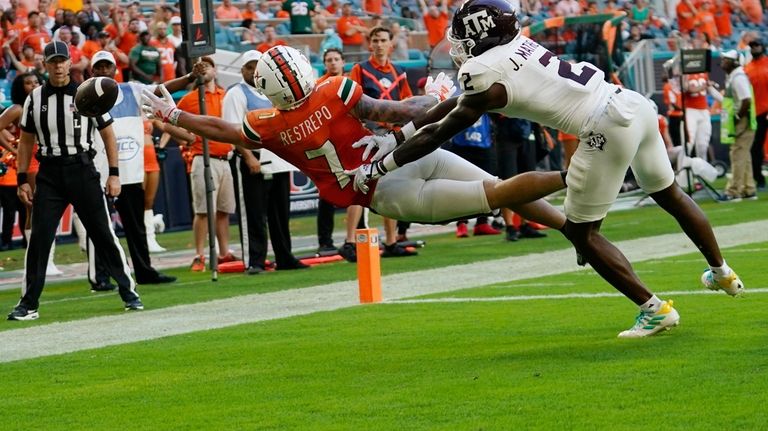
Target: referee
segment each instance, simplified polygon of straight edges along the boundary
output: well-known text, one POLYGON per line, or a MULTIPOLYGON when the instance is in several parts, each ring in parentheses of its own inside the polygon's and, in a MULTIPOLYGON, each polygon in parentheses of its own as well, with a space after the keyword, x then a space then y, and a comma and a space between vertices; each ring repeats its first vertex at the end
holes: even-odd
POLYGON ((74 105, 77 84, 70 80, 70 61, 68 45, 58 40, 47 44, 44 49, 45 68, 49 75, 49 81, 31 92, 25 102, 20 122, 21 132, 18 154, 18 195, 26 205, 32 204, 33 215, 31 235, 25 261, 25 276, 21 300, 8 316, 8 320, 33 320, 39 317, 37 309, 44 285, 47 258, 60 219, 68 204, 72 204, 100 253, 111 276, 117 281, 120 295, 127 310, 140 310, 144 308, 136 291, 124 253, 111 227, 105 196, 100 184, 99 175, 92 163, 94 130, 98 130, 105 144, 109 166, 109 176, 106 183, 106 196, 119 196, 120 190, 118 160, 115 136, 111 126, 113 119, 108 113, 96 118, 84 117, 75 112, 74 105), (34 194, 25 178, 36 138, 39 146, 37 155, 40 163, 34 194))

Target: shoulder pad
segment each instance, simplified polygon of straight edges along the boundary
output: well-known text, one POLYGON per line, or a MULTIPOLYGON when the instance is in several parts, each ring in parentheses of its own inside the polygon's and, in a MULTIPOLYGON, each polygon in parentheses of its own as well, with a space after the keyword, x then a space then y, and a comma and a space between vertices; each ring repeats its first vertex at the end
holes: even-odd
POLYGON ((462 92, 466 94, 471 94, 480 93, 486 91, 495 83, 501 80, 501 76, 500 72, 496 71, 481 63, 471 59, 463 64, 460 69, 457 78, 462 92))

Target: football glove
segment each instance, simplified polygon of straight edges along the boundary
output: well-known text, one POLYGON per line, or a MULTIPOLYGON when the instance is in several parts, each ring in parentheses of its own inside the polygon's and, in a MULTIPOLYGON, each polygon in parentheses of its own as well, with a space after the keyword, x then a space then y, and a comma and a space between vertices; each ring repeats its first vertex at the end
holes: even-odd
POLYGON ((345 174, 353 178, 353 190, 362 192, 362 193, 367 194, 369 190, 367 183, 382 177, 388 172, 384 166, 382 161, 376 161, 376 162, 364 164, 353 170, 344 171, 345 174))
POLYGON ((162 98, 155 95, 154 92, 146 88, 142 90, 142 109, 148 119, 157 119, 161 121, 175 125, 181 112, 177 107, 172 97, 164 85, 158 85, 163 96, 162 98))
POLYGON ((366 161, 371 153, 375 150, 373 154, 372 161, 377 161, 383 158, 387 154, 394 150, 398 144, 396 137, 392 132, 384 135, 372 135, 366 136, 356 142, 351 146, 354 148, 359 148, 365 146, 365 149, 362 156, 362 160, 366 161))
POLYGON ((456 87, 452 79, 447 76, 444 72, 440 72, 434 79, 430 76, 427 77, 426 83, 424 88, 426 94, 435 97, 440 102, 441 102, 451 97, 456 92, 456 87))

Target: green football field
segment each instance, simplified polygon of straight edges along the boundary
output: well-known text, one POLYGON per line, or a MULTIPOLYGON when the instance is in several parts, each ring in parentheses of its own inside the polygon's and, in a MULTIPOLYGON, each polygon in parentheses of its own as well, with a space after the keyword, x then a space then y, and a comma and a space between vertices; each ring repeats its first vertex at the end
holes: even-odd
MULTIPOLYGON (((209 274, 192 274, 182 268, 169 272, 182 278, 174 285, 141 287, 145 312, 123 313, 116 294, 89 294, 80 282, 47 285, 38 321, 0 323, 0 377, 6 386, 0 397, 2 429, 151 429, 345 430, 682 429, 687 430, 766 429, 768 422, 768 287, 765 274, 768 252, 768 194, 757 201, 723 204, 700 202, 721 235, 725 256, 747 285, 747 293, 738 299, 702 290, 699 277, 706 263, 696 251, 682 246, 675 221, 654 207, 611 213, 603 227, 606 236, 622 245, 642 279, 663 298, 673 300, 681 315, 681 326, 649 339, 619 340, 615 334, 632 325, 637 309, 588 268, 577 268, 569 244, 554 231, 545 239, 508 243, 498 236, 457 239, 451 234, 431 236, 417 258, 382 260, 385 303, 355 306, 355 266, 344 262, 318 266, 306 271, 249 276, 224 274, 213 284, 209 274), (18 339, 30 345, 26 359, 8 360, 18 352, 18 339), (147 340, 120 342, 121 335, 132 341, 145 332, 147 340), (109 340, 99 347, 94 338, 109 340)), ((10 310, 18 297, 18 291, 0 291, 0 308, 10 310)))

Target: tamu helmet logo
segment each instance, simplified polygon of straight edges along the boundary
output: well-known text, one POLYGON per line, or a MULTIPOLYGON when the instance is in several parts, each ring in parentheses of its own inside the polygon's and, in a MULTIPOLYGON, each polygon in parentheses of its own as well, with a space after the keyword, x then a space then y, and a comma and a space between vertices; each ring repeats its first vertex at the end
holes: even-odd
POLYGON ((466 16, 462 18, 465 28, 465 38, 480 39, 484 38, 488 36, 488 30, 496 27, 493 17, 489 16, 487 10, 481 10, 466 16))

